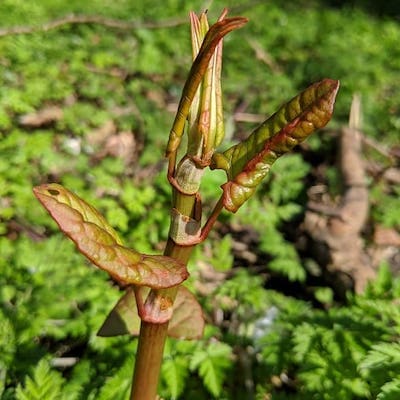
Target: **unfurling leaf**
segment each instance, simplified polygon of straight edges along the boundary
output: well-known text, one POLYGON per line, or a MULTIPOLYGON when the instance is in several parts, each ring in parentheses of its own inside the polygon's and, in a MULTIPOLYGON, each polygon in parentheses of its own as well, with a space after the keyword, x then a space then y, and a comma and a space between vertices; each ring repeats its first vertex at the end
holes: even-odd
POLYGON ((46 184, 34 188, 34 194, 58 224, 60 228, 69 238, 73 240, 80 252, 96 265, 110 274, 114 279, 123 284, 132 284, 150 287, 156 289, 167 288, 178 284, 187 279, 188 273, 185 265, 169 257, 154 255, 145 255, 123 246, 121 240, 113 229, 99 212, 80 198, 58 184, 46 184))
MULTIPOLYGON (((173 307, 173 312, 168 329, 168 335, 172 337, 186 339, 196 339, 202 337, 204 326, 204 320, 201 307, 191 292, 183 286, 180 286, 173 307)), ((129 287, 124 295, 110 313, 100 329, 97 335, 107 337, 128 334, 135 336, 139 334, 140 326, 140 319, 137 309, 134 290, 129 287)))
MULTIPOLYGON (((193 101, 190 109, 188 133, 189 137, 187 154, 199 157, 205 162, 209 161, 215 149, 222 141, 224 134, 221 81, 222 57, 222 49, 223 39, 221 39, 215 49, 193 101)), ((199 18, 195 13, 190 12, 193 59, 195 59, 200 49, 209 28, 206 12, 201 13, 199 18)), ((226 17, 227 9, 224 10, 218 21, 222 21, 226 17)))
POLYGON ((223 153, 214 155, 211 168, 220 168, 226 170, 229 181, 223 185, 223 202, 225 209, 235 213, 239 208, 254 192, 257 186, 269 171, 270 167, 276 159, 307 138, 313 131, 326 125, 331 118, 334 104, 339 85, 337 80, 325 79, 311 86, 284 105, 273 115, 263 123, 244 141, 230 148, 223 153))
POLYGON ((232 18, 224 18, 212 25, 205 36, 196 58, 193 63, 187 80, 184 87, 174 122, 170 134, 169 141, 167 147, 167 156, 175 152, 179 145, 184 131, 184 127, 194 98, 201 82, 208 68, 211 59, 221 39, 232 30, 242 27, 248 20, 242 17, 234 17, 232 18))

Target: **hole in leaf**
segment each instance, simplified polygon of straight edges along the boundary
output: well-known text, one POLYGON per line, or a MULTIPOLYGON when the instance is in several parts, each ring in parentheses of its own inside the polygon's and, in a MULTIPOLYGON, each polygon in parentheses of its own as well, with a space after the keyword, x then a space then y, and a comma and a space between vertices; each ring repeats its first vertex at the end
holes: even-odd
POLYGON ((60 192, 58 190, 54 189, 48 189, 48 193, 51 195, 52 195, 56 196, 60 194, 60 192))

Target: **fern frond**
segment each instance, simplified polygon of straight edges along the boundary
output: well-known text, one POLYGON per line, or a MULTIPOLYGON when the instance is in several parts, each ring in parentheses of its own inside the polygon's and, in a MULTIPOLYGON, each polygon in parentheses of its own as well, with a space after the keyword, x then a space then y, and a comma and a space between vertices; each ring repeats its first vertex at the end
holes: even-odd
POLYGON ((400 343, 389 343, 383 342, 372 346, 372 348, 362 362, 361 361, 360 368, 362 370, 366 370, 372 374, 375 374, 382 371, 387 371, 393 373, 397 372, 400 374, 400 343))
POLYGON ((171 400, 177 399, 182 393, 185 387, 185 382, 188 376, 189 372, 188 364, 187 360, 179 356, 165 360, 164 361, 162 367, 162 372, 163 378, 170 392, 170 396, 171 400))
POLYGON ((222 391, 223 384, 228 368, 231 364, 231 348, 226 343, 216 342, 210 344, 207 349, 195 353, 191 361, 190 368, 193 370, 197 370, 202 380, 204 385, 214 397, 219 398, 222 391))
POLYGON ((102 387, 100 392, 96 400, 127 400, 129 397, 131 383, 132 373, 132 367, 133 363, 132 358, 128 357, 120 369, 111 377, 107 379, 105 383, 102 387))
POLYGON ((62 388, 64 381, 60 374, 56 371, 52 370, 47 360, 42 359, 37 365, 33 372, 32 377, 28 376, 25 380, 25 386, 18 385, 16 392, 16 400, 67 400, 62 394, 62 388))
POLYGON ((377 396, 377 400, 398 400, 400 397, 400 378, 396 378, 396 379, 386 383, 382 386, 381 391, 377 396))

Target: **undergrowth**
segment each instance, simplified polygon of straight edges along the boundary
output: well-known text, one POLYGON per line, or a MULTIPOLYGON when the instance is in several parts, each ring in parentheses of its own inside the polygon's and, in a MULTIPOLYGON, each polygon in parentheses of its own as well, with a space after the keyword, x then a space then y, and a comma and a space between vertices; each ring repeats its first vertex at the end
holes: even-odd
MULTIPOLYGON (((5 400, 96 399, 127 399, 131 377, 131 355, 137 342, 128 338, 101 339, 95 335, 112 303, 119 299, 119 289, 100 271, 89 268, 39 207, 33 206, 31 187, 47 179, 63 183, 100 209, 125 240, 145 252, 156 250, 167 237, 169 188, 164 181, 163 152, 172 115, 168 110, 177 101, 190 59, 186 24, 170 28, 121 30, 93 25, 67 25, 52 31, 0 37, 0 341, 0 398, 5 400), (98 157, 102 146, 91 140, 90 134, 112 120, 118 132, 129 131, 135 139, 134 161, 108 153, 98 157), (62 117, 38 127, 23 125, 22 116, 52 105, 61 107, 62 117)), ((252 269, 232 256, 233 237, 227 236, 218 244, 197 252, 190 265, 193 277, 204 276, 204 266, 214 265, 218 273, 201 287, 191 278, 188 283, 205 308, 208 324, 204 338, 198 342, 167 340, 160 392, 164 399, 328 399, 367 399, 392 400, 400 398, 400 314, 398 305, 400 282, 383 262, 377 279, 362 295, 348 295, 347 303, 336 303, 330 285, 308 288, 309 265, 286 230, 302 216, 306 199, 304 183, 313 167, 300 153, 283 158, 274 166, 272 176, 255 198, 238 212, 239 225, 252 227, 256 234, 257 269, 252 269), (267 289, 271 274, 307 289, 309 295, 267 289)), ((324 76, 340 79, 342 84, 333 126, 345 123, 353 91, 360 92, 364 101, 364 126, 366 134, 388 147, 396 143, 400 126, 399 53, 400 29, 395 20, 377 18, 357 9, 330 9, 317 2, 296 8, 278 3, 243 4, 241 12, 252 20, 238 43, 226 40, 225 84, 226 106, 231 115, 226 130, 239 135, 249 127, 247 122, 233 120, 237 108, 265 116, 301 87, 324 76), (255 57, 255 47, 265 50, 264 56, 255 57)), ((0 5, 3 26, 36 25, 70 13, 93 14, 126 20, 155 21, 178 17, 185 21, 189 9, 198 10, 202 3, 169 0, 161 6, 156 2, 80 2, 51 1, 31 2, 4 0, 0 5)), ((397 202, 399 190, 371 177, 371 227, 377 224, 400 229, 397 202)), ((314 138, 306 150, 321 158, 336 137, 314 138)), ((369 148, 369 157, 387 168, 391 163, 369 148)), ((215 183, 205 181, 204 191, 211 194, 215 183)), ((222 223, 229 226, 232 217, 223 215, 222 223)))

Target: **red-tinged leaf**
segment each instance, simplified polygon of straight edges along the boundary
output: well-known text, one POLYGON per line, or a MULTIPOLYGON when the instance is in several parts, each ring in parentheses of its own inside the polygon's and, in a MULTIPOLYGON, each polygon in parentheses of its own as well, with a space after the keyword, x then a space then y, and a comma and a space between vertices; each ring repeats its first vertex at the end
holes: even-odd
POLYGON ((169 324, 168 335, 172 337, 186 339, 198 339, 202 337, 204 328, 204 319, 202 309, 196 298, 189 290, 182 286, 179 286, 178 293, 174 303, 173 314, 169 324))
POLYGON ((215 154, 211 168, 220 168, 226 170, 229 181, 223 185, 223 203, 225 208, 232 212, 236 212, 241 205, 253 194, 257 186, 269 171, 270 167, 276 159, 307 138, 313 131, 326 125, 332 116, 335 99, 339 86, 339 82, 331 79, 326 79, 311 86, 283 106, 273 115, 263 123, 244 141, 230 148, 222 154, 215 154))
MULTIPOLYGON (((202 336, 204 328, 204 320, 201 307, 192 293, 181 285, 178 289, 177 296, 174 303, 172 317, 169 323, 168 335, 172 337, 184 339, 197 339, 202 336)), ((136 300, 133 288, 128 288, 124 295, 110 313, 100 329, 97 335, 105 337, 129 334, 135 336, 139 335, 140 327, 140 318, 137 311, 136 300)))
POLYGON ((111 311, 105 320, 98 332, 97 335, 103 337, 109 337, 129 334, 133 336, 139 336, 141 320, 138 314, 137 305, 133 287, 128 287, 125 293, 111 311))
POLYGON ((233 30, 242 27, 248 20, 242 17, 235 17, 231 18, 223 18, 211 26, 206 35, 203 41, 197 56, 193 63, 187 80, 184 86, 181 98, 173 125, 170 134, 169 141, 167 147, 167 156, 175 152, 179 146, 184 130, 185 123, 189 114, 190 108, 199 86, 207 70, 210 60, 213 55, 216 48, 221 39, 227 34, 233 30))
POLYGON ((114 279, 123 284, 133 284, 147 286, 157 289, 174 286, 187 279, 188 273, 185 265, 170 257, 154 255, 145 255, 123 246, 121 240, 113 229, 96 209, 68 190, 57 184, 46 184, 34 188, 34 194, 58 224, 60 228, 69 238, 73 240, 80 252, 96 265, 110 274, 114 279))

